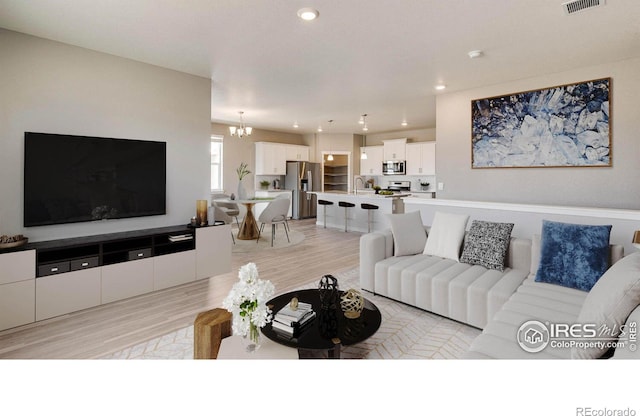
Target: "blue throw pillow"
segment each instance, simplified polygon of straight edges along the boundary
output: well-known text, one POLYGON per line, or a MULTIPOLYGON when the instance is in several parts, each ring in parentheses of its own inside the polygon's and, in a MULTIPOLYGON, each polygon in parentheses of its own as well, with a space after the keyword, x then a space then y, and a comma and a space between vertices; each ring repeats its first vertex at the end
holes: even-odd
POLYGON ((572 224, 548 221, 543 221, 541 241, 540 263, 536 274, 535 281, 555 284, 588 292, 609 267, 609 241, 612 225, 588 225, 572 224))

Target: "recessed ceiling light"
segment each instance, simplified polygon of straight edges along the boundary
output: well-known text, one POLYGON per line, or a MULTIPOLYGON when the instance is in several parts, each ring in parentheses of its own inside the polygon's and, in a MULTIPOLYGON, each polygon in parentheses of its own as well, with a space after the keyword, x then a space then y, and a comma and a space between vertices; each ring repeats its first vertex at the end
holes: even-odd
POLYGON ((294 122, 293 127, 294 128, 296 128, 296 130, 299 126, 297 122, 294 122))
POLYGON ((318 127, 317 131, 320 132, 322 132, 324 130, 320 127, 318 127))
POLYGON ((469 58, 473 59, 481 57, 483 54, 484 53, 480 50, 475 50, 468 52, 468 54, 469 58))
POLYGON ((439 84, 435 86, 435 89, 438 90, 444 90, 446 87, 447 86, 443 84, 439 84))
POLYGON ((298 10, 297 15, 302 19, 306 21, 310 21, 315 19, 319 16, 319 12, 316 10, 312 8, 303 8, 298 10))
POLYGON ((402 121, 401 124, 401 126, 406 127, 408 123, 406 121, 402 121))

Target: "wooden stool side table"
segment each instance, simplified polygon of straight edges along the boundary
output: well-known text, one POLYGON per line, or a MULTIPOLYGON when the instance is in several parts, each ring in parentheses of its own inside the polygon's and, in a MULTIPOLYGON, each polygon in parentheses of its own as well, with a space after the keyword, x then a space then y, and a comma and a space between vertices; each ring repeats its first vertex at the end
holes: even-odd
POLYGON ((222 339, 231 336, 232 332, 232 314, 225 309, 219 308, 199 313, 196 318, 194 324, 194 359, 215 359, 217 357, 222 339))

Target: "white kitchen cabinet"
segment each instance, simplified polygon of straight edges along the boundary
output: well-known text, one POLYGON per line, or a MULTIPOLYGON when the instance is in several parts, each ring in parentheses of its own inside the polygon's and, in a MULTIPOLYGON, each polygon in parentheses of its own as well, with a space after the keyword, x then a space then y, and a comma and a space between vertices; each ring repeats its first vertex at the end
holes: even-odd
POLYGON ((81 270, 36 278, 36 320, 42 320, 79 310, 101 305, 101 273, 100 268, 92 268, 81 270))
POLYGON ((383 157, 385 161, 402 161, 406 160, 406 146, 407 138, 402 138, 404 139, 383 140, 383 157))
POLYGON ((309 161, 309 147, 301 145, 285 145, 285 149, 286 161, 309 161))
POLYGON ((367 154, 367 159, 360 159, 360 175, 381 175, 383 174, 382 170, 383 156, 384 151, 383 146, 369 146, 361 148, 361 155, 363 151, 367 154))
POLYGON ((261 142, 257 142, 255 145, 255 175, 286 175, 286 152, 285 145, 277 143, 261 142))
POLYGON ((406 144, 406 175, 435 175, 435 142, 420 142, 418 143, 410 143, 406 144))

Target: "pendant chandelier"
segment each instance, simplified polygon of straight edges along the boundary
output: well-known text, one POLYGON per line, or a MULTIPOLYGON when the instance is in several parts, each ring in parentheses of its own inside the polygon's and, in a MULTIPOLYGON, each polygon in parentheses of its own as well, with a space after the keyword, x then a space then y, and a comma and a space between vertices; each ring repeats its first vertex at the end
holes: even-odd
POLYGON ((250 136, 252 132, 252 127, 250 127, 246 126, 243 120, 243 116, 244 112, 243 111, 239 111, 240 119, 240 125, 239 127, 231 126, 229 127, 230 135, 233 136, 235 135, 239 138, 241 138, 246 135, 246 136, 250 136))

